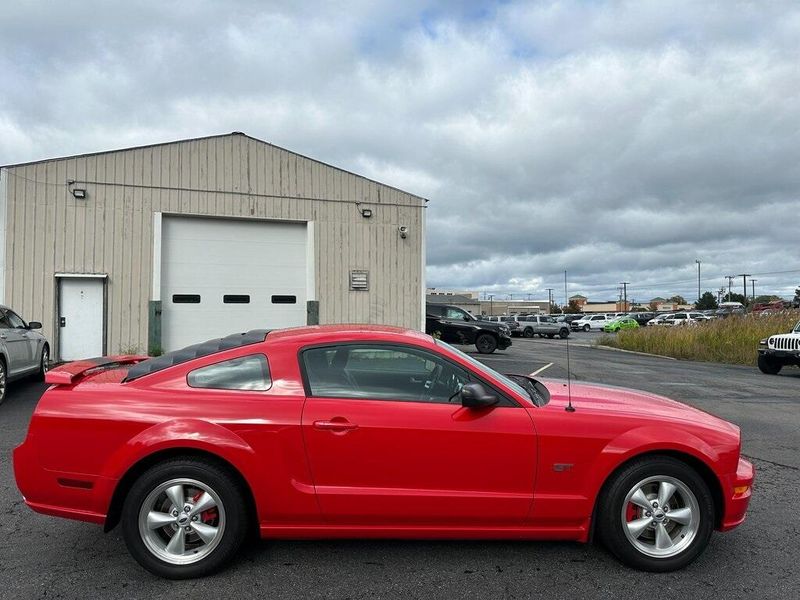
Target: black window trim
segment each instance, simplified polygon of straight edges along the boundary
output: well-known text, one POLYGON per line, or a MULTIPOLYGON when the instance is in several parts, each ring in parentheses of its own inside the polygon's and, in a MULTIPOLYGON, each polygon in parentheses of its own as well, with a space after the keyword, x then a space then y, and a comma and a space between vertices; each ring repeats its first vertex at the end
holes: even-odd
POLYGON ((260 394, 270 391, 273 386, 272 370, 271 369, 269 358, 264 352, 251 352, 253 353, 244 354, 233 357, 229 357, 188 370, 185 374, 184 379, 187 387, 192 390, 209 390, 213 392, 219 392, 256 393, 260 394), (189 376, 192 372, 235 360, 256 356, 254 357, 262 356, 267 364, 267 370, 269 374, 269 385, 264 390, 250 390, 230 388, 222 388, 202 387, 192 386, 189 382, 189 376))
MULTIPOLYGON (((329 398, 325 396, 316 396, 311 393, 303 355, 306 351, 323 348, 336 348, 344 346, 362 346, 367 345, 390 349, 397 349, 403 351, 409 349, 429 353, 449 364, 466 372, 472 381, 479 383, 487 387, 498 396, 499 402, 494 407, 523 408, 521 404, 509 394, 504 392, 468 367, 460 364, 446 356, 427 348, 410 344, 403 344, 395 342, 390 342, 366 340, 351 341, 337 342, 314 343, 303 346, 298 350, 297 359, 306 398, 329 398)), ((457 406, 457 404, 419 400, 408 400, 384 398, 373 398, 337 396, 329 399, 342 400, 354 400, 378 402, 411 402, 419 404, 431 404, 457 406)))

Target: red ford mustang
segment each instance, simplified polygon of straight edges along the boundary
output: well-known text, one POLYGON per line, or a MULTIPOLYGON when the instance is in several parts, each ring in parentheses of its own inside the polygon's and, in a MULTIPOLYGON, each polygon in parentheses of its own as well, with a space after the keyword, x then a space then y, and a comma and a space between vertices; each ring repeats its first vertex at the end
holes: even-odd
POLYGON ((208 574, 231 560, 250 529, 265 538, 391 537, 396 538, 492 538, 587 541, 595 534, 625 563, 646 570, 665 571, 684 567, 704 550, 714 529, 725 531, 743 523, 755 470, 741 455, 738 427, 664 397, 617 388, 573 383, 569 408, 566 383, 501 375, 452 347, 414 331, 372 326, 325 326, 239 334, 193 346, 157 358, 113 357, 68 364, 47 373, 48 388, 34 412, 26 441, 14 452, 15 477, 27 504, 37 512, 98 523, 108 530, 120 523, 129 551, 148 571, 175 579, 208 574))

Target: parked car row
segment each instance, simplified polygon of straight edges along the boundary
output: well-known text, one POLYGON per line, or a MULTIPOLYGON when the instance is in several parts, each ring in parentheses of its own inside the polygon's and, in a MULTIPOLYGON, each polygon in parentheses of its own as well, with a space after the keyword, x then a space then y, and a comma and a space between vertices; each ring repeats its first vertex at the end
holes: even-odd
POLYGON ((557 336, 563 339, 569 336, 570 331, 569 326, 566 322, 559 321, 552 315, 543 315, 521 314, 523 315, 503 316, 492 316, 484 317, 484 319, 493 322, 501 322, 508 326, 512 336, 521 336, 530 338, 537 334, 540 337, 547 337, 551 339, 557 336))

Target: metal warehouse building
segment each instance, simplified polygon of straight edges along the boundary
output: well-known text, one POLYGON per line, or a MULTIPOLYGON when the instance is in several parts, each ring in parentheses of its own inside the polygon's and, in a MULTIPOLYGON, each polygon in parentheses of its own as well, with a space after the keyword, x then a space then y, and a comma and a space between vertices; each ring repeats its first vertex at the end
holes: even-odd
POLYGON ((26 319, 42 321, 55 358, 65 360, 105 354, 167 350, 237 331, 321 323, 383 323, 422 329, 424 321, 424 255, 425 199, 286 150, 238 133, 0 167, 0 302, 12 307, 26 319))

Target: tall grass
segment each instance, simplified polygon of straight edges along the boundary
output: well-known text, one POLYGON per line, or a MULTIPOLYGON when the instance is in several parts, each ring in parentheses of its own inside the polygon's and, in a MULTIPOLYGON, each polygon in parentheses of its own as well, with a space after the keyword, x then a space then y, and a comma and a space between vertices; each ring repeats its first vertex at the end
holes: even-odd
POLYGON ((719 319, 693 326, 682 326, 668 327, 660 326, 644 327, 634 330, 620 331, 616 338, 608 336, 601 338, 599 344, 618 348, 673 357, 680 359, 748 365, 756 365, 758 343, 762 339, 777 333, 785 333, 791 330, 800 317, 796 310, 762 316, 752 315, 719 319))

